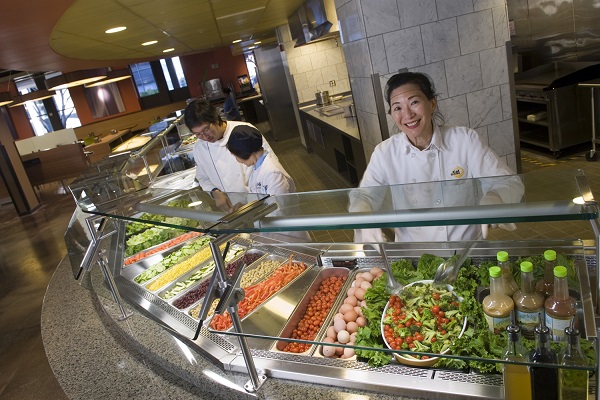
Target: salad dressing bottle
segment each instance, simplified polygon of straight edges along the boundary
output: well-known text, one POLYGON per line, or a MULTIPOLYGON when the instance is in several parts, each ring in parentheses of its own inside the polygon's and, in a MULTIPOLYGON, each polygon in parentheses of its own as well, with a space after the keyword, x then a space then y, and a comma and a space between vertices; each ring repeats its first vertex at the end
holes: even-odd
POLYGON ((490 280, 490 294, 483 299, 482 304, 484 314, 490 330, 496 334, 500 334, 511 322, 510 318, 511 312, 514 308, 514 303, 512 298, 504 293, 502 278, 502 270, 497 266, 489 268, 490 280))
POLYGON ((549 297, 553 294, 554 288, 554 268, 556 265, 556 252, 553 250, 546 250, 543 255, 545 260, 544 264, 544 274, 543 278, 538 281, 536 285, 536 291, 537 291, 543 294, 545 298, 549 297))
MULTIPOLYGON (((528 365, 520 365, 508 363, 503 363, 504 396, 505 400, 525 400, 532 399, 532 394, 531 379, 529 373, 528 365)), ((521 340, 521 331, 519 327, 513 320, 506 329, 508 336, 507 350, 506 348, 504 355, 504 360, 527 362, 528 358, 527 354, 524 349, 521 340)), ((514 316, 514 311, 510 314, 514 316)))
MULTIPOLYGON (((588 385, 589 387, 588 371, 584 370, 566 369, 559 369, 559 399, 564 400, 588 400, 588 385)), ((570 326, 565 329, 565 335, 567 338, 567 346, 561 356, 561 365, 570 366, 588 366, 587 359, 581 349, 579 339, 579 331, 575 326, 575 319, 573 316, 570 326)))
POLYGON ((533 271, 533 264, 528 261, 524 261, 520 264, 521 274, 521 289, 514 293, 513 300, 515 304, 518 325, 521 327, 523 337, 534 339, 534 330, 539 324, 540 313, 544 307, 544 296, 534 290, 533 271))
POLYGON ((567 277, 567 269, 563 266, 558 266, 554 268, 554 294, 545 300, 545 322, 551 331, 552 341, 564 341, 567 339, 565 335, 565 329, 569 326, 572 317, 576 315, 576 304, 574 299, 569 296, 567 277))
POLYGON ((518 286, 514 279, 512 272, 512 268, 508 253, 505 251, 501 251, 497 253, 498 266, 502 269, 502 277, 504 292, 507 295, 512 297, 514 293, 518 290, 518 286))
MULTIPOLYGON (((533 399, 538 400, 558 400, 558 395, 557 389, 558 387, 558 369, 550 367, 531 366, 531 379, 533 399)), ((540 325, 535 328, 536 347, 531 351, 530 358, 533 363, 558 364, 557 356, 550 346, 550 329, 545 325, 543 320, 540 315, 540 325)))

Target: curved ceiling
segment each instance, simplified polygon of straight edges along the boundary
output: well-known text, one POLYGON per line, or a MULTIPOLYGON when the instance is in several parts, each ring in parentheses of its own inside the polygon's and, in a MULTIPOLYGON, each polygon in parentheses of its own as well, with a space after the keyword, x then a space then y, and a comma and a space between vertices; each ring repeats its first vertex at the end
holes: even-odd
POLYGON ((174 48, 169 56, 202 52, 212 49, 231 45, 233 40, 241 38, 247 46, 257 40, 274 41, 274 28, 287 23, 287 17, 301 5, 304 0, 59 0, 31 0, 27 2, 12 1, 2 7, 3 22, 0 26, 0 35, 3 39, 0 48, 0 68, 8 70, 33 72, 46 71, 58 71, 67 72, 75 70, 109 66, 117 66, 164 57, 163 49, 174 48), (126 31, 106 35, 105 29, 121 25, 126 26, 126 31), (140 44, 152 40, 158 40, 156 44, 147 47, 140 44))

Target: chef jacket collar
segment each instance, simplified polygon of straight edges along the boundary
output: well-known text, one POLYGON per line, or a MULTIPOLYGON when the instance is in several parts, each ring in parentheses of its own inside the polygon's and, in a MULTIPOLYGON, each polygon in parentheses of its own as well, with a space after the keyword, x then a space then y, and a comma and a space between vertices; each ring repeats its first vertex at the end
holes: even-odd
MULTIPOLYGON (((441 134, 440 129, 438 125, 434 125, 434 129, 431 142, 429 146, 424 150, 428 150, 436 149, 442 151, 446 149, 443 138, 441 134)), ((402 141, 404 142, 405 154, 409 154, 412 150, 417 148, 408 140, 406 134, 402 133, 402 141)))

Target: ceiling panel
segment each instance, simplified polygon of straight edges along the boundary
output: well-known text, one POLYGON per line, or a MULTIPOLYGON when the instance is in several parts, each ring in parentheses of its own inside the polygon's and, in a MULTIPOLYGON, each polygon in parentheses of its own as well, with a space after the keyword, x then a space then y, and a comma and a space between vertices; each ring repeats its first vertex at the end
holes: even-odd
POLYGON ((176 50, 171 55, 201 52, 217 47, 229 46, 234 39, 262 38, 273 41, 275 27, 287 23, 287 17, 302 4, 304 0, 51 0, 28 0, 32 22, 26 21, 14 9, 3 9, 3 23, 0 27, 0 36, 4 39, 0 49, 0 68, 11 69, 11 65, 39 67, 67 71, 80 67, 106 66, 106 63, 86 63, 85 60, 113 60, 115 65, 124 65, 138 58, 146 59, 150 57, 159 58, 163 56, 162 49, 173 46, 176 50), (108 27, 127 25, 126 31, 110 35, 103 33, 108 27), (142 48, 141 43, 149 40, 159 40, 158 44, 142 48))

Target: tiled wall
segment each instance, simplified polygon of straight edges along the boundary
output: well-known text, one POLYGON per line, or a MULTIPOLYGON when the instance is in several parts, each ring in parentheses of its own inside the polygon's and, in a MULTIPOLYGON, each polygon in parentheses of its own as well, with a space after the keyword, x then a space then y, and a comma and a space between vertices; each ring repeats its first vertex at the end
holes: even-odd
POLYGON ((350 87, 346 63, 339 38, 326 40, 294 48, 295 43, 291 38, 287 25, 280 27, 281 42, 283 42, 289 70, 295 85, 299 103, 315 100, 315 93, 319 90, 327 90, 332 95, 349 91, 350 87), (331 88, 329 82, 335 80, 335 86, 331 88))
MULTIPOLYGON (((382 139, 375 100, 374 90, 382 91, 388 78, 401 69, 424 72, 433 79, 438 93, 439 107, 447 125, 464 125, 475 129, 512 168, 516 170, 515 143, 506 43, 509 39, 506 5, 505 0, 335 0, 346 62, 366 156, 368 160, 374 148, 382 139), (379 85, 372 85, 372 74, 380 74, 379 85)), ((386 115, 390 134, 399 132, 388 114, 386 115)))

